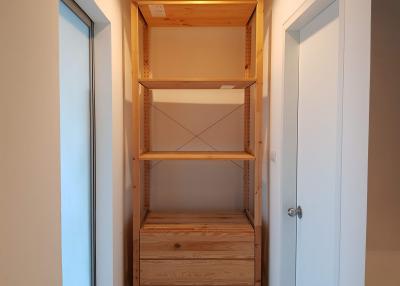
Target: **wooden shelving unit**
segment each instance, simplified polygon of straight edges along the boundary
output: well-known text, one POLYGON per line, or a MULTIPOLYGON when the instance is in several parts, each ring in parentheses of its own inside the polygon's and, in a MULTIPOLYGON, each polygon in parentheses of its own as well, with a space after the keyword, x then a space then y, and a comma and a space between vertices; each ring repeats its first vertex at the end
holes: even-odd
POLYGON ((234 286, 244 285, 261 286, 261 214, 262 200, 261 167, 262 151, 261 144, 263 74, 263 0, 220 0, 198 1, 153 0, 139 1, 133 0, 131 5, 132 37, 131 51, 132 55, 132 88, 133 168, 132 174, 133 188, 133 286, 207 285, 234 286), (244 108, 243 151, 154 151, 151 144, 150 119, 151 94, 153 89, 244 89, 244 108), (190 26, 210 27, 215 26, 242 26, 245 30, 245 62, 243 78, 153 78, 150 68, 149 33, 152 27, 186 27, 190 26), (240 161, 243 175, 243 207, 242 211, 197 213, 183 212, 153 212, 150 205, 151 171, 152 162, 161 160, 217 160, 240 161), (252 46, 252 33, 255 29, 255 44, 252 46))

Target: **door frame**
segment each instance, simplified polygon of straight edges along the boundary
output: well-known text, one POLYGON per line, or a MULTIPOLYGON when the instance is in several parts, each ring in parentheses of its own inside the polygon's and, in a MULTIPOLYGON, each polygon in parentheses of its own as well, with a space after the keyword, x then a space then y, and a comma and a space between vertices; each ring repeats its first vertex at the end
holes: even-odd
POLYGON ((89 100, 90 132, 89 137, 90 135, 90 210, 91 228, 90 232, 91 240, 91 285, 96 286, 96 234, 96 124, 95 91, 94 57, 94 23, 90 17, 85 12, 74 0, 59 0, 59 4, 62 3, 72 11, 89 29, 89 75, 90 81, 89 100))
MULTIPOLYGON (((337 175, 337 207, 339 218, 337 227, 338 231, 338 254, 337 285, 342 286, 364 286, 367 194, 369 108, 370 37, 371 9, 371 0, 337 0, 339 5, 339 64, 338 87, 338 114, 339 120, 338 129, 338 149, 337 153, 339 164, 337 175)), ((296 189, 297 161, 297 109, 298 87, 298 31, 316 16, 334 2, 334 0, 306 0, 284 23, 282 27, 283 39, 283 61, 282 65, 283 79, 282 125, 281 174, 280 182, 281 202, 279 206, 279 214, 271 212, 271 221, 275 217, 279 218, 281 231, 276 237, 280 242, 275 242, 271 238, 271 246, 280 245, 279 257, 270 257, 272 263, 280 263, 280 286, 295 285, 294 281, 288 278, 283 266, 287 264, 290 257, 290 251, 296 250, 287 246, 288 242, 287 232, 290 232, 290 224, 286 218, 288 206, 293 207, 295 202, 289 200, 296 189)), ((296 229, 292 227, 292 234, 296 235, 296 229)))
MULTIPOLYGON (((310 0, 305 2, 285 22, 283 26, 284 35, 283 84, 283 113, 282 140, 283 144, 281 185, 284 191, 283 212, 290 207, 297 207, 297 167, 298 145, 298 109, 299 87, 299 62, 300 30, 302 29, 317 16, 335 2, 335 0, 310 0)), ((337 114, 338 118, 337 127, 338 140, 336 157, 338 162, 336 171, 336 187, 335 212, 340 218, 341 170, 341 153, 342 130, 343 68, 343 42, 343 11, 339 8, 338 21, 339 19, 338 75, 337 114)), ((286 257, 282 258, 282 262, 286 263, 286 267, 294 263, 291 268, 294 275, 289 275, 292 277, 286 277, 286 283, 296 285, 296 262, 292 262, 296 257, 296 253, 297 243, 293 245, 293 236, 297 236, 297 218, 287 218, 282 221, 286 223, 284 230, 288 235, 284 238, 286 247, 286 257)), ((338 218, 335 228, 336 238, 337 243, 336 248, 339 253, 340 229, 340 222, 338 218)), ((339 278, 339 268, 337 268, 336 285, 339 278)), ((338 260, 334 263, 338 266, 340 259, 338 254, 338 260)))

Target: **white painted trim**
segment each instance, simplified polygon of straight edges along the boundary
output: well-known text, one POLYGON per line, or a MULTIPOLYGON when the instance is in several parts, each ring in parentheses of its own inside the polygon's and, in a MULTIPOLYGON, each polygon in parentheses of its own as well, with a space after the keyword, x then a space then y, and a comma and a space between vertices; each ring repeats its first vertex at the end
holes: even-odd
MULTIPOLYGON (((282 126, 282 148, 281 183, 282 196, 283 200, 282 205, 282 212, 289 208, 297 205, 296 199, 297 153, 297 122, 298 82, 299 38, 300 30, 311 21, 319 14, 336 1, 334 0, 307 0, 290 16, 283 26, 284 39, 283 52, 283 60, 284 64, 283 69, 283 106, 282 111, 283 115, 282 126)), ((339 218, 336 224, 337 248, 338 255, 336 264, 337 268, 336 281, 339 281, 340 245, 340 222, 341 166, 340 168, 341 158, 342 119, 341 115, 343 94, 341 89, 342 83, 343 58, 342 58, 344 46, 339 34, 339 61, 338 65, 339 69, 338 107, 338 133, 337 156, 338 164, 336 184, 336 213, 339 218)), ((285 217, 282 222, 287 224, 282 226, 282 234, 291 234, 281 238, 285 242, 282 246, 282 255, 286 255, 289 257, 282 257, 282 263, 286 263, 285 270, 289 267, 295 258, 296 247, 292 241, 296 234, 295 220, 292 220, 285 217), (288 249, 292 251, 294 253, 289 253, 288 249)), ((282 282, 286 285, 295 285, 295 272, 292 276, 285 273, 282 277, 282 282)), ((339 8, 339 25, 343 26, 344 15, 339 8)))
POLYGON ((113 151, 112 147, 114 138, 113 135, 112 89, 111 45, 111 29, 109 24, 99 24, 95 22, 94 51, 96 107, 96 148, 97 152, 96 161, 96 172, 97 170, 96 183, 97 188, 96 197, 96 281, 97 286, 110 285, 114 285, 114 242, 115 238, 114 229, 114 223, 115 211, 113 205, 114 200, 113 187, 113 151))
POLYGON ((283 27, 285 31, 298 31, 306 25, 320 13, 332 4, 336 0, 306 0, 284 23, 283 27))
POLYGON ((338 81, 338 93, 341 95, 338 95, 338 116, 340 119, 340 123, 338 126, 338 140, 337 144, 338 148, 337 153, 338 158, 337 181, 337 185, 336 187, 339 192, 338 193, 337 202, 339 215, 338 228, 338 232, 339 236, 337 248, 339 252, 339 257, 337 273, 338 271, 338 278, 336 282, 337 285, 340 285, 340 273, 342 257, 341 256, 341 244, 342 212, 341 208, 342 190, 341 182, 342 180, 343 148, 343 100, 344 92, 343 88, 344 78, 344 72, 345 34, 345 16, 344 1, 338 0, 339 2, 339 46, 338 81))
POLYGON ((95 117, 96 131, 96 187, 96 286, 109 285, 116 285, 115 281, 117 274, 114 266, 117 262, 115 258, 117 252, 115 247, 119 234, 114 231, 116 224, 115 219, 117 215, 114 205, 115 201, 113 187, 115 179, 113 175, 115 167, 113 164, 113 143, 115 139, 113 136, 113 119, 114 121, 112 98, 112 37, 111 24, 109 20, 98 5, 94 0, 74 0, 85 12, 91 19, 94 24, 94 75, 95 105, 96 113, 95 117))
POLYGON ((370 66, 371 20, 371 0, 341 0, 345 14, 344 27, 344 59, 343 82, 343 129, 342 152, 342 168, 341 225, 341 243, 340 248, 341 254, 339 286, 363 286, 365 278, 366 221, 367 209, 368 150, 369 110, 370 66))
POLYGON ((297 234, 296 224, 296 220, 287 216, 287 209, 296 206, 297 202, 296 198, 297 180, 297 151, 298 133, 297 129, 299 82, 299 44, 300 36, 298 31, 287 31, 285 28, 283 38, 283 65, 282 70, 284 75, 282 89, 283 93, 282 102, 282 139, 281 137, 282 146, 281 183, 281 196, 282 200, 281 204, 282 210, 281 243, 281 269, 285 269, 286 274, 281 273, 281 279, 282 285, 295 285, 295 276, 296 244, 292 243, 297 234), (288 272, 294 272, 288 276, 288 272))

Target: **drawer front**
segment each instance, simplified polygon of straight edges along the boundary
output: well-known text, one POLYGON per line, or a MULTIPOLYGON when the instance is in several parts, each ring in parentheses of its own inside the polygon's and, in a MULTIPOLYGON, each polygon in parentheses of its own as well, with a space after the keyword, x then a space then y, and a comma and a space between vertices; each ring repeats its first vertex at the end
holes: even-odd
POLYGON ((176 285, 187 286, 191 285, 204 286, 202 285, 237 286, 254 285, 254 260, 141 260, 140 265, 140 282, 141 286, 167 286, 176 285))
POLYGON ((142 232, 140 239, 140 255, 141 259, 254 259, 254 233, 220 232, 142 232))

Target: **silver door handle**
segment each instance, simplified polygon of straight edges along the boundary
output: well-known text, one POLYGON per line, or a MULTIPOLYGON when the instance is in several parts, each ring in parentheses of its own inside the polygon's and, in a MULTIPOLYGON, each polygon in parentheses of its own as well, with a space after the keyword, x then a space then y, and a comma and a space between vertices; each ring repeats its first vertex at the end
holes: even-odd
POLYGON ((302 218, 303 212, 301 206, 296 207, 298 208, 289 208, 288 211, 288 215, 291 217, 296 217, 296 216, 300 219, 302 218))

